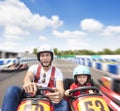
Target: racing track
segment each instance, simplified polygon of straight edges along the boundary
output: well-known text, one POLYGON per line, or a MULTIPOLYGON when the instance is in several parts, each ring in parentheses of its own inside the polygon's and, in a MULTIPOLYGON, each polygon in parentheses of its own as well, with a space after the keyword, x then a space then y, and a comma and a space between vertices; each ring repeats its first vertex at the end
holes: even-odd
MULTIPOLYGON (((22 86, 22 82, 25 75, 26 71, 22 71, 20 72, 4 73, 0 73, 0 109, 1 107, 1 106, 3 98, 6 88, 12 85, 16 85, 21 87, 22 86)), ((77 64, 72 63, 67 61, 59 60, 55 60, 54 63, 54 65, 61 69, 63 73, 65 78, 71 78, 72 76, 72 72, 74 68, 77 64)), ((97 79, 101 77, 103 75, 107 74, 107 73, 93 69, 91 69, 92 74, 92 78, 96 81, 97 81, 97 79)), ((30 63, 29 65, 33 64, 34 63, 30 63)))

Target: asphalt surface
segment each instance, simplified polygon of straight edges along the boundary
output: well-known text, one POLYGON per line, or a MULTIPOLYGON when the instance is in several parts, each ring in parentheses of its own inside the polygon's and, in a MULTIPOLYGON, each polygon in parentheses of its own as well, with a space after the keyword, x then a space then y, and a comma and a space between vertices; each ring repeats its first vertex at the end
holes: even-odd
MULTIPOLYGON (((23 71, 19 72, 5 73, 1 73, 0 71, 0 106, 1 108, 3 98, 6 90, 9 86, 14 85, 22 87, 24 77, 26 73, 26 71, 23 71)), ((74 68, 77 64, 69 62, 70 61, 59 60, 55 60, 53 63, 54 65, 62 70, 64 77, 65 78, 72 78, 72 73, 74 68)), ((98 79, 100 79, 102 75, 106 75, 107 73, 93 69, 90 69, 92 73, 92 78, 95 79, 93 80, 97 82, 98 79)), ((29 63, 29 66, 33 64, 35 64, 35 62, 31 63, 29 63)))

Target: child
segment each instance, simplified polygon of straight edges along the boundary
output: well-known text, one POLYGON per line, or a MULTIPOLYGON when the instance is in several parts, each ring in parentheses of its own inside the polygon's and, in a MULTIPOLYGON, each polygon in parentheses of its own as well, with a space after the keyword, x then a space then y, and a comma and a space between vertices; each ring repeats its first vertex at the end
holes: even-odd
MULTIPOLYGON (((80 87, 85 86, 92 86, 91 82, 90 84, 91 78, 91 73, 89 69, 85 66, 81 65, 80 65, 76 67, 75 68, 73 72, 74 81, 71 85, 69 90, 68 88, 65 92, 65 96, 71 96, 69 94, 70 90, 80 87)), ((84 92, 77 91, 72 94, 73 96, 77 96, 81 94, 82 93, 87 93, 85 94, 93 93, 93 91, 92 90, 88 90, 84 92)))

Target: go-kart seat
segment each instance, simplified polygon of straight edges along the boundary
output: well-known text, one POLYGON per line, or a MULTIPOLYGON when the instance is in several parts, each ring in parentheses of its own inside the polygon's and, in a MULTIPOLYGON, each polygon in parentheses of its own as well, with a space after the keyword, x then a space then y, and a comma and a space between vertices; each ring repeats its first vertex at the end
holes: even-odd
POLYGON ((90 82, 92 86, 95 86, 94 80, 92 79, 90 79, 90 82))
POLYGON ((120 93, 120 79, 114 78, 113 77, 112 86, 112 90, 117 93, 120 93))
POLYGON ((71 78, 65 78, 63 82, 64 84, 64 89, 66 90, 70 88, 70 85, 75 81, 71 78))

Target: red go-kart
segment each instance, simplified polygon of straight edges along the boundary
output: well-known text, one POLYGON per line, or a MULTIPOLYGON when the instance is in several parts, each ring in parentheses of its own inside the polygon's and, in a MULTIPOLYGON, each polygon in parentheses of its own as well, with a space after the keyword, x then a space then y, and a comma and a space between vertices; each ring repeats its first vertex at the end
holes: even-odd
POLYGON ((29 66, 25 63, 9 63, 8 65, 4 65, 0 70, 2 72, 13 72, 18 71, 27 70, 29 66))
POLYGON ((103 95, 106 102, 112 111, 120 111, 120 78, 113 77, 111 76, 112 77, 108 76, 103 76, 99 81, 100 84, 99 85, 100 91, 101 89, 101 94, 103 95))
MULTIPOLYGON (((37 96, 33 96, 35 97, 29 95, 25 95, 25 96, 22 100, 19 106, 18 107, 17 111, 54 111, 54 108, 50 99, 46 96, 45 97, 45 92, 54 92, 54 90, 50 88, 44 87, 40 88, 39 87, 36 95, 37 96)), ((21 95, 24 95, 24 91, 22 92, 23 94, 21 95)))
MULTIPOLYGON (((70 108, 70 111, 110 111, 109 107, 108 107, 106 102, 103 97, 99 92, 99 89, 97 87, 93 86, 84 86, 86 87, 81 87, 74 89, 70 91, 70 95, 71 95, 68 99, 69 104, 70 108), (86 90, 93 90, 93 93, 92 94, 88 94, 82 93, 81 95, 77 96, 73 96, 72 93, 77 92, 75 91, 86 92, 86 90)), ((67 81, 66 79, 65 81, 67 81)))

